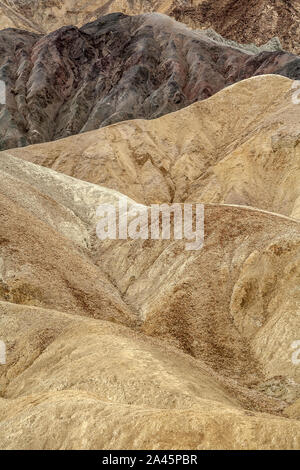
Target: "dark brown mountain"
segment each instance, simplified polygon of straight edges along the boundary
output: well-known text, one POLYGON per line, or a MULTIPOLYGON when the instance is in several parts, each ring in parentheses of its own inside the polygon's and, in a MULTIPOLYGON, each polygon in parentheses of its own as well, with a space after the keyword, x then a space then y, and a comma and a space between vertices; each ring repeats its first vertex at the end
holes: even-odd
POLYGON ((299 41, 300 33, 300 0, 88 0, 0 0, 0 29, 7 27, 15 27, 45 34, 54 31, 60 27, 72 24, 78 27, 99 17, 110 13, 119 12, 130 15, 134 15, 152 12, 164 13, 170 15, 194 28, 212 28, 226 38, 245 43, 251 42, 257 45, 264 44, 275 36, 279 37, 284 49, 299 55, 300 51, 299 41))
POLYGON ((278 50, 246 49, 231 46, 202 32, 195 32, 164 15, 155 13, 131 17, 120 13, 105 16, 80 28, 73 26, 65 26, 47 35, 43 35, 14 29, 7 29, 0 32, 0 77, 6 84, 6 105, 0 107, 0 149, 4 149, 53 140, 106 126, 121 121, 138 118, 153 119, 209 97, 229 85, 252 76, 264 74, 279 74, 294 79, 300 78, 300 57, 278 50))
POLYGON ((168 13, 178 20, 184 22, 193 27, 210 27, 226 38, 244 43, 253 43, 257 45, 264 44, 275 36, 279 38, 283 47, 287 50, 300 55, 300 0, 201 0, 177 0, 168 13))

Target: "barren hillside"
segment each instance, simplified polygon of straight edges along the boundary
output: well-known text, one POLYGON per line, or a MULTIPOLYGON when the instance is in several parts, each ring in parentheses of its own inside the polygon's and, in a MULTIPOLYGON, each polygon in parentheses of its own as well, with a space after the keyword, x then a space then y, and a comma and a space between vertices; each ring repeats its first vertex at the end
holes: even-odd
POLYGON ((184 22, 193 28, 202 27, 212 28, 226 38, 244 43, 253 43, 257 45, 264 44, 275 36, 279 38, 283 48, 297 54, 300 54, 300 4, 298 0, 199 0, 181 1, 179 0, 177 5, 173 6, 169 14, 178 20, 184 22))
POLYGON ((153 119, 207 98, 231 84, 250 77, 265 74, 275 74, 285 76, 295 80, 300 78, 300 60, 298 56, 280 50, 275 43, 259 48, 227 44, 222 38, 211 33, 195 32, 165 15, 154 13, 131 17, 118 13, 101 17, 79 29, 74 26, 65 27, 46 35, 42 35, 11 29, 0 32, 1 47, 0 52, 0 78, 6 83, 6 105, 0 105, 0 149, 20 147, 30 144, 50 141, 96 129, 121 121, 138 118, 153 119))
POLYGON ((154 12, 167 14, 194 28, 212 28, 218 33, 229 39, 242 43, 264 44, 274 37, 279 37, 284 49, 299 54, 300 14, 300 6, 298 0, 165 0, 92 0, 88 1, 84 0, 0 0, 0 28, 15 27, 39 33, 48 33, 62 26, 71 25, 81 26, 87 22, 92 21, 103 15, 119 12, 131 15, 154 12))
POLYGON ((245 80, 225 89, 208 99, 152 121, 138 120, 129 121, 58 141, 10 150, 0 155, 12 155, 55 170, 77 178, 116 190, 143 204, 162 202, 201 202, 246 205, 300 219, 300 162, 299 158, 300 106, 293 103, 293 81, 283 77, 266 75, 245 80))
POLYGON ((300 243, 299 220, 299 107, 292 102, 291 79, 268 75, 241 81, 206 100, 153 121, 135 120, 50 143, 1 152, 0 157, 0 336, 7 345, 7 364, 0 366, 0 448, 5 449, 129 449, 151 448, 170 449, 298 449, 300 440, 300 368, 292 359, 292 344, 300 335, 299 309, 300 243), (205 201, 205 243, 201 251, 186 251, 183 240, 99 240, 96 235, 97 208, 102 202, 118 206, 119 198, 127 201, 129 210, 155 202, 205 201))

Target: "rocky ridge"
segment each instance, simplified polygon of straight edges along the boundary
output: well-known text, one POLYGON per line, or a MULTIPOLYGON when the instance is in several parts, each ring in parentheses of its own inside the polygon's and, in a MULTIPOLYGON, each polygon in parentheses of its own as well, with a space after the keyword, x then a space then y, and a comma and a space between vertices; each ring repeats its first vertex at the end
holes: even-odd
POLYGON ((87 2, 83 0, 0 0, 0 28, 14 27, 44 34, 51 32, 62 26, 73 25, 80 27, 86 23, 108 14, 118 12, 130 15, 157 12, 169 15, 195 29, 212 28, 227 39, 242 43, 252 43, 259 46, 270 41, 273 37, 278 37, 284 49, 299 55, 300 9, 298 0, 244 0, 237 2, 233 0, 104 0, 91 0, 87 2))
POLYGON ((300 78, 300 57, 280 50, 276 44, 252 51, 239 45, 228 45, 219 37, 211 33, 193 31, 163 14, 154 13, 130 17, 120 13, 105 16, 80 28, 73 26, 64 27, 47 35, 43 35, 12 29, 0 31, 1 48, 0 53, 0 77, 6 84, 6 105, 0 105, 0 149, 22 147, 31 144, 50 141, 92 130, 118 122, 136 118, 153 119, 207 98, 224 88, 236 82, 253 76, 265 74, 278 74, 295 80, 300 78))

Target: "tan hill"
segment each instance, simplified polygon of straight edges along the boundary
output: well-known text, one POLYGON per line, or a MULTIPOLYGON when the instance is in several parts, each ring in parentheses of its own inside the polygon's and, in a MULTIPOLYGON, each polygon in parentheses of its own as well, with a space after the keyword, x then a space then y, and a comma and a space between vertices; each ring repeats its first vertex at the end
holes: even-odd
POLYGON ((89 1, 83 0, 0 0, 0 25, 2 28, 7 27, 15 27, 41 33, 48 33, 63 26, 72 25, 80 26, 101 16, 111 13, 119 12, 131 15, 135 15, 157 11, 157 12, 166 13, 173 7, 175 2, 172 0, 164 0, 160 1, 156 0, 95 0, 89 1))
POLYGON ((7 343, 7 365, 0 365, 0 448, 5 449, 126 449, 130 448, 171 449, 295 449, 299 447, 300 368, 292 359, 292 344, 300 338, 299 306, 300 246, 299 217, 294 208, 299 195, 297 183, 299 152, 299 106, 292 103, 291 81, 283 77, 263 76, 241 82, 200 103, 153 121, 130 121, 55 142, 2 152, 0 158, 0 338, 7 343), (132 209, 139 203, 205 200, 205 244, 201 251, 186 251, 184 240, 99 240, 96 236, 97 206, 105 202, 116 206, 121 196, 132 209))
POLYGON ((117 203, 118 193, 74 181, 75 199, 67 178, 12 158, 2 158, 2 173, 10 192, 4 186, 1 199, 1 270, 2 286, 0 312, 1 336, 7 344, 7 365, 1 368, 0 443, 3 448, 177 448, 205 448, 295 448, 300 430, 298 421, 284 417, 299 395, 299 370, 291 361, 290 345, 299 331, 297 281, 299 273, 295 263, 300 250, 299 223, 279 216, 237 207, 206 206, 206 244, 201 252, 186 252, 182 243, 128 241, 99 243, 93 237, 93 215, 99 202, 117 203), (68 220, 69 231, 63 234, 60 220, 45 220, 49 203, 61 205, 67 214, 69 209, 86 228, 86 242, 92 242, 84 254, 73 233, 80 224, 77 219, 68 220), (99 281, 90 278, 88 262, 93 264, 99 281), (133 318, 130 329, 115 323, 128 324, 127 316, 133 318), (31 194, 35 188, 35 204, 30 204, 31 194), (275 276, 285 266, 286 276, 275 276), (222 433, 223 426, 229 426, 230 432, 222 433), (111 433, 118 423, 119 434, 111 433), (257 288, 261 296, 252 296, 257 288), (95 296, 90 290, 94 283, 95 296), (17 179, 10 185, 9 178, 17 179), (18 239, 18 228, 23 235, 18 239), (104 275, 109 272, 110 282, 104 275))
POLYGON ((154 13, 128 17, 120 12, 102 17, 79 28, 72 26, 61 28, 47 35, 43 35, 12 29, 0 31, 0 80, 5 82, 5 103, 0 105, 0 150, 51 141, 103 127, 118 122, 136 118, 151 119, 170 113, 211 96, 225 87, 244 79, 265 73, 282 75, 295 80, 300 78, 299 57, 282 51, 276 44, 269 44, 265 47, 259 48, 228 44, 220 37, 211 33, 195 32, 165 15, 154 13))
MULTIPOLYGON (((16 342, 14 357, 15 365, 8 368, 10 383, 0 401, 0 449, 229 449, 295 449, 300 435, 299 421, 246 409, 239 405, 237 400, 217 378, 211 376, 200 362, 190 358, 171 347, 107 322, 66 315, 56 311, 16 305, 0 302, 1 334, 3 330, 11 343, 16 342), (20 328, 24 334, 21 341, 20 328)), ((256 398, 262 400, 258 393, 252 393, 256 398)))
POLYGON ((152 121, 137 120, 121 123, 102 129, 50 143, 10 150, 0 155, 13 155, 67 174, 71 176, 117 190, 141 203, 200 201, 218 203, 248 205, 300 219, 300 156, 299 152, 300 106, 292 102, 298 89, 292 89, 293 81, 283 77, 267 75, 245 80, 223 90, 207 100, 152 121))

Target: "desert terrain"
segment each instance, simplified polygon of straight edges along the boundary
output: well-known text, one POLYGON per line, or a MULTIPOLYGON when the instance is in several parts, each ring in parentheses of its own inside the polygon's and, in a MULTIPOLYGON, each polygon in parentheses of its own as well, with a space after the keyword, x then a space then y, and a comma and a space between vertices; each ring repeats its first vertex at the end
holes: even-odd
MULTIPOLYGON (((0 77, 7 89, 0 109, 0 338, 6 349, 6 360, 0 364, 0 450, 108 449, 275 450, 300 449, 300 135, 300 78, 299 37, 286 28, 281 38, 276 20, 264 35, 256 37, 251 27, 241 36, 227 23, 232 35, 219 27, 217 7, 207 2, 138 1, 126 2, 91 2, 55 1, 0 1, 0 36, 0 77), (172 233, 170 239, 100 239, 97 232, 100 205, 108 204, 117 210, 121 201, 127 205, 127 218, 142 208, 149 216, 152 204, 204 204, 204 246, 199 250, 190 250, 172 233), (204 22, 192 16, 191 9, 206 15, 204 22)), ((297 33, 300 24, 296 1, 284 8, 297 33)), ((274 15, 282 2, 263 2, 274 15)), ((235 30, 242 31, 238 21, 243 2, 235 11, 235 30)), ((218 7, 234 8, 228 0, 218 2, 218 7)))

